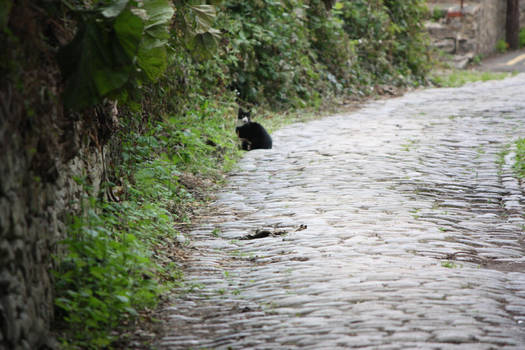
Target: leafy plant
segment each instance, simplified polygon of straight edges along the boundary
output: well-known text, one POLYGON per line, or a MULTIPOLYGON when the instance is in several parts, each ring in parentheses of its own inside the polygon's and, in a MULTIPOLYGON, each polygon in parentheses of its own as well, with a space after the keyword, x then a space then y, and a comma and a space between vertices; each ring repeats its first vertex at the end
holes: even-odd
POLYGON ((519 44, 520 48, 521 48, 525 47, 525 28, 523 28, 520 30, 519 37, 519 44))
POLYGON ((317 68, 315 60, 310 51, 307 28, 305 28, 305 6, 299 1, 276 2, 269 0, 250 2, 235 0, 225 2, 220 20, 220 24, 225 32, 225 37, 228 43, 224 53, 231 81, 230 86, 237 91, 241 100, 251 104, 259 104, 267 101, 275 108, 292 105, 305 105, 307 100, 317 95, 312 87, 321 81, 317 68))
POLYGON ((100 103, 104 97, 119 98, 124 101, 137 92, 144 82, 158 80, 166 70, 170 62, 168 46, 170 38, 179 36, 184 38, 185 45, 194 55, 202 57, 210 55, 216 47, 219 32, 211 27, 216 15, 214 6, 208 5, 192 5, 182 1, 176 1, 177 17, 173 19, 175 12, 169 0, 112 0, 98 3, 95 8, 71 8, 78 19, 78 30, 74 39, 60 50, 58 58, 66 84, 64 95, 64 103, 67 108, 79 109, 100 103), (173 20, 176 26, 171 29, 173 20))
POLYGON ((472 64, 475 65, 480 65, 483 59, 483 55, 479 54, 477 55, 475 55, 472 60, 472 64))
POLYGON ((220 39, 220 31, 212 27, 217 15, 216 10, 214 6, 204 4, 198 5, 184 5, 187 1, 177 1, 177 8, 184 9, 183 15, 179 15, 179 20, 184 23, 180 25, 184 32, 184 38, 186 42, 186 45, 194 55, 196 58, 201 59, 210 58, 213 53, 217 48, 218 39, 220 39))
POLYGON ((311 0, 306 12, 307 16, 307 24, 309 31, 309 40, 316 59, 322 68, 322 74, 321 78, 328 83, 328 88, 339 95, 352 85, 354 72, 351 68, 354 64, 356 54, 354 42, 351 42, 347 34, 344 30, 344 22, 339 15, 343 8, 343 4, 339 2, 335 3, 332 11, 327 13, 326 9, 326 5, 323 1, 311 0))
POLYGON ((496 51, 500 53, 505 53, 508 49, 508 44, 505 40, 501 39, 497 41, 496 46, 496 51))
POLYGON ((119 222, 122 218, 115 211, 102 211, 101 204, 93 198, 87 198, 84 214, 73 218, 69 228, 68 238, 62 242, 67 252, 60 260, 58 267, 54 273, 56 280, 55 287, 57 295, 55 301, 58 311, 57 315, 67 326, 69 330, 62 340, 66 343, 75 344, 86 348, 97 349, 108 345, 113 340, 108 331, 117 325, 122 318, 137 315, 137 309, 155 305, 160 289, 154 278, 155 267, 149 258, 149 254, 133 234, 119 229, 119 222))
POLYGON ((136 84, 145 79, 156 81, 167 67, 167 44, 169 37, 169 27, 174 11, 168 0, 148 0, 139 2, 134 0, 115 0, 107 2, 99 2, 100 5, 94 8, 72 8, 78 19, 78 29, 75 38, 60 50, 58 58, 66 84, 64 95, 64 103, 67 108, 79 109, 100 103, 104 97, 115 97, 123 91, 128 84, 136 84))
POLYGON ((219 170, 230 168, 239 154, 236 148, 234 129, 234 118, 226 118, 231 112, 229 105, 221 106, 207 103, 185 115, 173 115, 162 118, 150 118, 144 126, 141 115, 134 115, 123 121, 119 147, 122 160, 112 172, 118 184, 112 183, 105 184, 118 198, 114 201, 108 201, 93 195, 87 185, 82 213, 72 218, 67 239, 62 242, 66 254, 57 258, 57 268, 55 272, 57 317, 60 321, 64 343, 69 346, 96 349, 105 347, 113 341, 110 331, 124 319, 136 317, 142 309, 154 306, 160 292, 171 285, 180 283, 181 274, 170 255, 174 251, 165 247, 172 247, 180 234, 175 228, 174 223, 187 222, 192 211, 204 198, 199 196, 204 178, 220 181, 219 170), (142 132, 133 131, 140 121, 142 132), (183 179, 193 179, 195 184, 183 179), (200 177, 191 177, 194 172, 200 177))
POLYGON ((422 27, 423 20, 427 13, 424 1, 418 0, 404 1, 378 0, 368 1, 360 0, 341 1, 342 7, 338 13, 344 22, 343 27, 349 38, 353 41, 357 55, 357 66, 353 69, 358 83, 363 85, 380 84, 406 85, 408 83, 424 83, 426 74, 429 69, 429 57, 427 53, 428 39, 422 27))
POLYGON ((434 7, 434 9, 432 11, 431 17, 433 21, 437 22, 441 19, 445 17, 447 13, 447 10, 436 7, 434 7))

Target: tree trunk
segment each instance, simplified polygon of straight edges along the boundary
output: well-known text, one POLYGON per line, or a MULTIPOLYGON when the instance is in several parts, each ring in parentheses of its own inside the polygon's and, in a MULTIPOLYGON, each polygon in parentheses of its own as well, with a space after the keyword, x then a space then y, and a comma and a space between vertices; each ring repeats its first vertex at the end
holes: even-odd
POLYGON ((519 30, 520 32, 519 23, 519 19, 520 15, 519 8, 519 0, 507 0, 507 8, 506 31, 506 40, 509 45, 510 49, 519 49, 519 30))

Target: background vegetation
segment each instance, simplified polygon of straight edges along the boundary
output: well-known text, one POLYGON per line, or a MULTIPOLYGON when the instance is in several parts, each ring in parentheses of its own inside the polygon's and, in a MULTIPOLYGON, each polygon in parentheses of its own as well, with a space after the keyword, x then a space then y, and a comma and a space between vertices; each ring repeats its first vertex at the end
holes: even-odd
POLYGON ((377 85, 401 86, 423 84, 429 67, 425 37, 421 25, 425 10, 424 1, 340 1, 333 4, 316 0, 272 0, 203 2, 155 0, 144 2, 144 7, 138 8, 139 2, 115 0, 98 3, 91 11, 77 15, 79 29, 71 43, 61 49, 59 57, 67 83, 64 99, 66 106, 76 109, 99 103, 104 98, 118 99, 122 126, 114 146, 116 151, 112 180, 107 186, 118 199, 87 199, 87 213, 72 220, 70 237, 65 241, 68 253, 60 262, 57 272, 57 305, 65 327, 64 342, 74 346, 97 348, 111 343, 110 331, 124 318, 138 315, 139 310, 153 306, 164 286, 181 283, 172 247, 185 240, 174 223, 187 222, 193 209, 203 200, 203 188, 221 181, 221 171, 231 168, 238 154, 233 131, 237 104, 255 108, 264 115, 308 107, 319 107, 334 97, 352 94, 366 95, 377 85), (94 46, 100 51, 92 57, 83 57, 84 51, 92 51, 94 46), (100 32, 106 33, 100 46, 100 32))
POLYGON ((206 198, 206 190, 222 180, 222 173, 232 167, 239 156, 234 131, 236 111, 239 105, 254 109, 256 118, 266 118, 267 124, 277 127, 287 121, 281 117, 302 108, 318 108, 340 97, 368 95, 381 86, 400 87, 423 84, 430 65, 422 20, 426 13, 425 0, 323 0, 227 0, 223 1, 175 0, 100 0, 20 1, 5 0, 0 7, 0 28, 10 47, 24 47, 16 54, 2 50, 1 72, 18 86, 24 73, 20 58, 34 46, 46 54, 46 62, 31 62, 35 66, 60 65, 60 74, 47 74, 63 84, 48 99, 65 107, 64 117, 75 121, 79 114, 91 116, 109 101, 118 101, 117 128, 102 127, 111 117, 96 119, 110 144, 106 148, 111 150, 109 175, 101 193, 94 193, 86 176, 75 180, 85 188, 80 212, 71 217, 68 236, 61 244, 65 253, 57 254, 55 268, 57 329, 65 347, 97 349, 112 343, 111 330, 125 319, 137 317, 144 309, 153 307, 165 288, 182 283, 176 255, 186 240, 179 227, 190 220, 193 212, 206 198), (31 43, 20 42, 10 31, 12 8, 25 6, 40 17, 43 29, 31 43))

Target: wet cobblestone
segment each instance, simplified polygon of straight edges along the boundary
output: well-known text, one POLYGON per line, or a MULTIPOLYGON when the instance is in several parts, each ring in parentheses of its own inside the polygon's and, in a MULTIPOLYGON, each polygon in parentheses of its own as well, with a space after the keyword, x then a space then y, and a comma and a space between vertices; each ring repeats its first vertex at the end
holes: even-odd
POLYGON ((273 134, 275 149, 248 152, 217 198, 215 218, 192 232, 194 253, 187 263, 186 275, 194 288, 164 312, 170 316, 169 334, 157 343, 160 349, 485 349, 525 349, 525 298, 524 187, 512 173, 513 151, 506 146, 525 133, 525 78, 524 74, 502 81, 472 84, 458 89, 432 89, 410 93, 401 98, 372 102, 357 112, 286 127, 273 134), (286 235, 249 240, 239 240, 257 229, 288 231, 286 235))

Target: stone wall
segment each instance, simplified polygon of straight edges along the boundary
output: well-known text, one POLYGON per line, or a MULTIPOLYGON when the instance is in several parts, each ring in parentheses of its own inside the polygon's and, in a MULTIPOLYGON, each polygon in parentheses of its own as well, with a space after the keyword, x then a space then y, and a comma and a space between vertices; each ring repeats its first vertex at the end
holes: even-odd
POLYGON ((49 334, 53 316, 52 256, 58 252, 57 242, 65 237, 68 216, 78 210, 78 201, 83 190, 72 178, 85 176, 95 191, 104 175, 102 154, 109 139, 112 118, 104 108, 82 113, 65 113, 60 104, 61 79, 52 45, 57 45, 64 28, 55 21, 49 21, 38 7, 39 1, 29 0, 14 1, 9 17, 9 37, 0 27, 0 40, 4 43, 0 49, 0 61, 9 63, 0 65, 0 190, 0 350, 34 350, 52 347, 49 334))
MULTIPOLYGON (((83 190, 73 179, 74 176, 87 176, 89 182, 96 186, 102 178, 103 172, 102 160, 96 147, 82 139, 82 123, 78 121, 69 124, 76 132, 67 136, 72 138, 60 149, 55 149, 50 158, 42 159, 38 149, 35 154, 31 138, 38 139, 37 146, 48 150, 50 140, 53 136, 44 131, 37 136, 39 128, 45 128, 40 123, 37 129, 25 129, 12 118, 6 118, 3 113, 0 118, 0 134, 2 138, 0 160, 0 179, 0 286, 0 349, 37 349, 48 342, 49 327, 53 319, 53 288, 51 272, 52 264, 52 255, 57 253, 57 242, 65 237, 68 216, 78 210, 78 201, 83 190), (79 153, 71 159, 63 157, 74 149, 79 153), (38 169, 34 167, 42 160, 44 168, 38 169)), ((55 121, 44 118, 41 122, 47 122, 56 131, 60 133, 65 130, 57 127, 55 121)))
MULTIPOLYGON (((476 0, 464 1, 464 9, 460 9, 460 1, 446 0, 428 0, 430 9, 439 8, 447 11, 447 15, 438 22, 427 22, 427 28, 430 33, 433 45, 454 56, 456 64, 462 65, 477 55, 488 55, 494 52, 498 41, 505 38, 506 14, 506 0, 476 0)), ((525 0, 520 0, 521 16, 521 25, 525 27, 525 0)))
POLYGON ((498 40, 505 39, 506 15, 506 1, 496 0, 481 0, 479 6, 479 12, 475 16, 475 26, 476 42, 474 54, 478 54, 486 55, 495 51, 496 44, 498 40))

